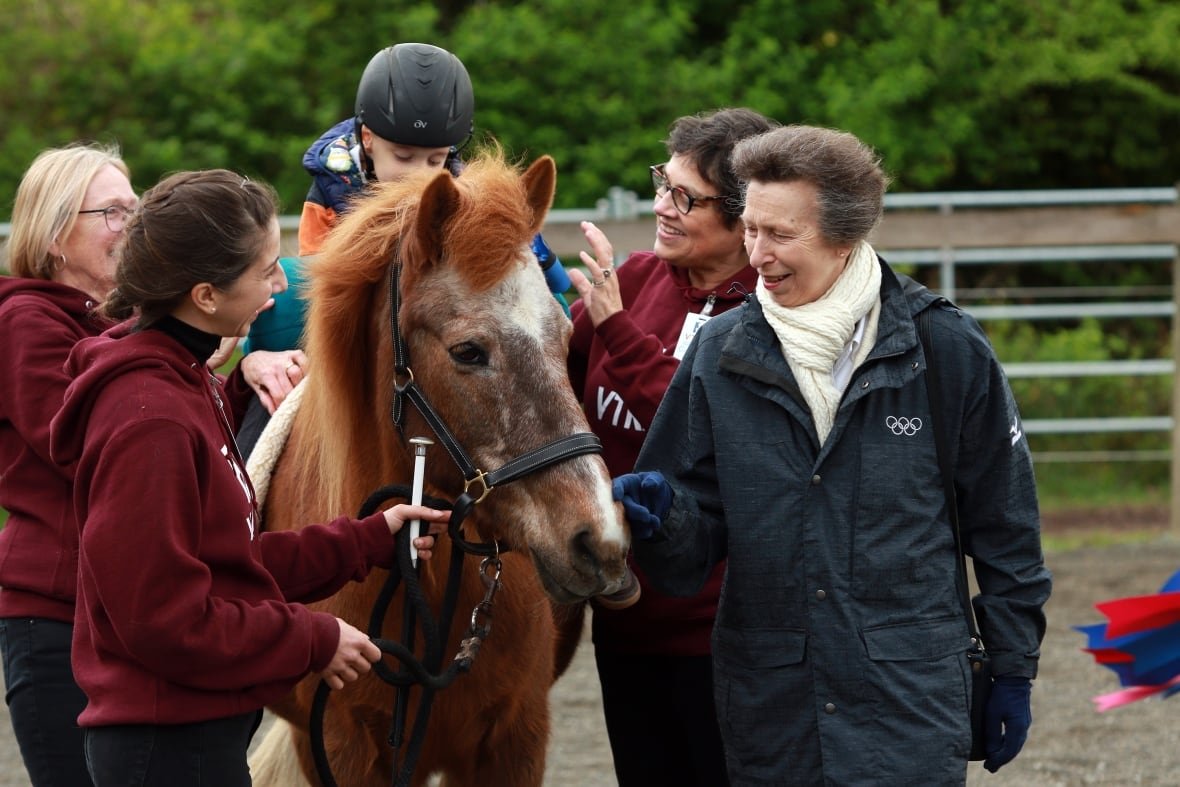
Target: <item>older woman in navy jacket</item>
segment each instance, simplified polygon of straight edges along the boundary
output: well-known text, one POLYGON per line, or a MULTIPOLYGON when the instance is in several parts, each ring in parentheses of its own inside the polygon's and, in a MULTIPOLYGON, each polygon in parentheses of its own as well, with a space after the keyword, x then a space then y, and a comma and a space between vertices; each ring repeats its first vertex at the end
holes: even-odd
POLYGON ((933 308, 935 366, 942 382, 942 414, 954 447, 954 475, 964 547, 973 558, 980 591, 974 602, 997 677, 988 708, 994 729, 985 766, 994 771, 1020 752, 1031 721, 1029 697, 1045 626, 1042 608, 1051 589, 1040 546, 1038 509, 1028 444, 1004 373, 978 323, 919 287, 908 297, 897 277, 865 240, 881 216, 886 179, 873 152, 850 134, 794 125, 741 142, 734 151, 734 168, 747 184, 742 218, 751 265, 759 272, 756 299, 703 325, 664 398, 633 473, 615 480, 636 534, 635 556, 656 585, 672 593, 693 593, 723 557, 729 563, 713 636, 716 700, 733 784, 962 784, 970 748, 968 630, 956 585, 956 549, 936 453, 915 314, 933 308))

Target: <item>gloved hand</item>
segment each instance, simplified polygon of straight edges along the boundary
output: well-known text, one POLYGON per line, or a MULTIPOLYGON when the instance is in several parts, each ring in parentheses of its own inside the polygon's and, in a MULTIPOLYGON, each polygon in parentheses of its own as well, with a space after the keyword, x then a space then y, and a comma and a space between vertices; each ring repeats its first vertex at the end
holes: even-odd
POLYGON ((612 481, 613 499, 622 502, 626 517, 630 524, 633 537, 640 540, 650 539, 661 525, 671 506, 673 495, 671 488, 660 472, 649 471, 622 475, 612 481))
POLYGON ((1031 683, 1030 678, 1014 676, 995 677, 985 712, 985 736, 987 757, 983 765, 988 771, 993 773, 1016 757, 1026 742, 1032 720, 1030 703, 1031 683))

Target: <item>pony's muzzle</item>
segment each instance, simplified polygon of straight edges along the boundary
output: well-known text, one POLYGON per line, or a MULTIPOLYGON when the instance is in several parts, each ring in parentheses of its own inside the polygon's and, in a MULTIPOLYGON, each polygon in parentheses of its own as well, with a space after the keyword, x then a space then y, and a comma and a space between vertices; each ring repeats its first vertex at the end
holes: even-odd
POLYGON ((546 593, 557 603, 573 603, 616 591, 621 587, 628 573, 625 558, 626 550, 623 545, 604 542, 589 526, 578 530, 569 540, 566 558, 559 562, 552 562, 535 549, 531 551, 534 564, 546 593))

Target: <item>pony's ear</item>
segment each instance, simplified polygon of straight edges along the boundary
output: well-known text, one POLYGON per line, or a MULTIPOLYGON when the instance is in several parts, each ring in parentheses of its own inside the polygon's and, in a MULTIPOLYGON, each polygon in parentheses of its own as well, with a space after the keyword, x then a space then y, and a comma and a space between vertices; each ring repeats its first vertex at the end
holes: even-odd
POLYGON ((533 212, 533 225, 530 231, 534 234, 540 231, 548 211, 554 199, 556 182, 556 167, 553 158, 547 155, 543 155, 530 165, 523 175, 522 180, 527 196, 527 201, 533 212))
POLYGON ((426 187, 421 197, 414 228, 414 238, 418 249, 440 249, 443 245, 443 235, 446 222, 457 211, 460 201, 460 195, 453 176, 445 170, 435 177, 426 187))

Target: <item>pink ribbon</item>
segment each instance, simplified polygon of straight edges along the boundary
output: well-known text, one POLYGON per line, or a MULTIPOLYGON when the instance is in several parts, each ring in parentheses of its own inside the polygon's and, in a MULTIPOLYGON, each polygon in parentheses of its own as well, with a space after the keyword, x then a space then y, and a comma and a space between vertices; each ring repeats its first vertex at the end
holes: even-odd
POLYGON ((1170 689, 1180 689, 1180 674, 1165 683, 1152 686, 1134 686, 1092 698, 1098 712, 1102 712, 1138 701, 1170 689))

